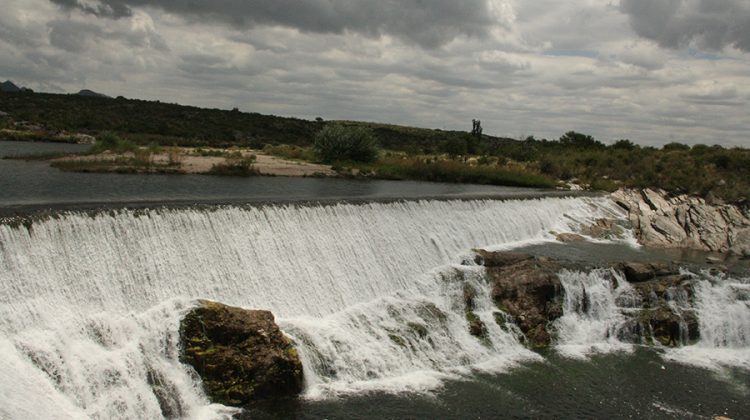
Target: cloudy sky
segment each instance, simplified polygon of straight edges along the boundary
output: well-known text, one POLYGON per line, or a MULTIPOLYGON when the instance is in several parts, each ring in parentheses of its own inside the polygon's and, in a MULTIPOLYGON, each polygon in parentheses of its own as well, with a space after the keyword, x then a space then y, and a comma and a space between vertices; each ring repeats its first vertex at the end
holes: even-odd
POLYGON ((368 120, 436 128, 470 130, 472 117, 482 119, 485 133, 513 137, 556 138, 569 129, 584 132, 606 142, 624 138, 651 145, 679 142, 750 146, 750 0, 182 0, 3 0, 0 24, 0 79, 9 79, 39 91, 70 92, 84 88, 129 97, 308 118, 368 120))

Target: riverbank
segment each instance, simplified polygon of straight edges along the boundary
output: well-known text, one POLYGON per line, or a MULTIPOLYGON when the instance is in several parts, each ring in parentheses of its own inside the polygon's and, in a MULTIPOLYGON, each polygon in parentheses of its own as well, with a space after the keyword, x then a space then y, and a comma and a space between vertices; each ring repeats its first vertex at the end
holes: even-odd
POLYGON ((181 174, 232 175, 248 176, 253 175, 300 177, 310 176, 321 177, 335 177, 339 176, 330 166, 286 159, 266 154, 259 150, 238 148, 224 149, 184 148, 186 147, 148 148, 136 147, 128 151, 104 151, 100 153, 57 157, 49 160, 51 166, 65 171, 106 173, 181 174))

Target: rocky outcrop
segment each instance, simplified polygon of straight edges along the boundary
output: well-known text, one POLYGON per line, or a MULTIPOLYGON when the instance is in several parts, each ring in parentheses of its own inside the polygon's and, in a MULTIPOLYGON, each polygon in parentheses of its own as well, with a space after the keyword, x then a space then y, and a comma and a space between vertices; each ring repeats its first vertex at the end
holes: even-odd
POLYGON ((546 326, 552 321, 562 316, 561 291, 562 287, 557 273, 561 267, 554 261, 547 258, 537 258, 522 254, 504 252, 486 253, 480 253, 485 265, 487 274, 492 286, 492 297, 497 307, 507 314, 523 333, 532 347, 549 346, 551 338, 546 326))
MULTIPOLYGON (((530 347, 545 347, 553 341, 553 322, 563 316, 563 287, 558 274, 563 268, 586 271, 595 267, 585 267, 574 263, 510 252, 494 252, 478 251, 477 262, 484 263, 487 276, 492 288, 492 297, 496 305, 502 312, 495 316, 497 323, 503 327, 509 322, 516 325, 530 347)), ((669 346, 674 346, 698 339, 698 320, 692 307, 694 291, 691 277, 680 275, 676 267, 661 263, 644 263, 628 262, 613 264, 610 268, 619 273, 632 285, 636 293, 632 301, 624 303, 623 314, 627 321, 623 326, 619 336, 621 340, 644 344, 660 343, 669 346)), ((578 309, 585 312, 590 304, 584 300, 578 309)))
POLYGON ((718 203, 708 203, 705 199, 686 195, 672 196, 661 190, 630 190, 622 189, 612 194, 613 200, 630 213, 629 218, 637 238, 644 246, 666 248, 684 248, 715 252, 729 252, 750 257, 750 210, 731 205, 718 203))
POLYGON ((201 301, 199 305, 188 313, 181 322, 180 335, 182 352, 181 361, 192 366, 202 380, 204 389, 211 401, 231 406, 242 406, 259 399, 293 396, 301 393, 303 382, 302 365, 296 351, 289 340, 284 336, 275 323, 273 315, 267 311, 246 310, 208 301, 201 301))
POLYGON ((622 238, 625 233, 625 229, 621 226, 617 224, 617 222, 611 219, 602 218, 597 220, 592 224, 587 226, 583 226, 580 231, 581 234, 596 239, 615 239, 622 238))

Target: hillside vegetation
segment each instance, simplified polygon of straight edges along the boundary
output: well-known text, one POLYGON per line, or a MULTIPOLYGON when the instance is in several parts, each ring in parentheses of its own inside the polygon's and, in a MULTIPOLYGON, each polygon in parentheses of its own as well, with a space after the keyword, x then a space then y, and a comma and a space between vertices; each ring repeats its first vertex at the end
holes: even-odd
MULTIPOLYGON (((235 146, 262 149, 267 153, 291 159, 331 163, 342 175, 449 182, 463 182, 536 187, 553 187, 561 184, 574 183, 609 192, 622 186, 662 188, 674 194, 687 193, 739 203, 745 202, 750 195, 750 149, 702 145, 690 146, 674 143, 658 148, 640 146, 628 140, 619 140, 608 146, 586 134, 569 132, 554 140, 529 138, 520 140, 483 135, 480 130, 474 133, 417 128, 366 122, 309 120, 214 109, 205 109, 153 101, 33 93, 0 93, 0 110, 8 114, 0 117, 0 132, 0 138, 23 140, 40 140, 53 137, 59 140, 74 139, 73 133, 99 136, 106 131, 136 145, 231 147, 235 146), (328 126, 328 132, 367 134, 367 148, 376 147, 378 151, 364 160, 348 152, 338 159, 315 145, 315 138, 328 126), (32 131, 17 128, 19 122, 44 129, 32 131)), ((350 150, 328 138, 327 145, 338 144, 338 150, 350 150)))

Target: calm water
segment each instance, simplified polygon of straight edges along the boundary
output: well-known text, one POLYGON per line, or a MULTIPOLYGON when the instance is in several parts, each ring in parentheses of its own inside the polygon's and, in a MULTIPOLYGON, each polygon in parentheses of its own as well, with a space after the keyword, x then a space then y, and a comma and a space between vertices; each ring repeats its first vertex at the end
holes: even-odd
POLYGON ((374 394, 331 401, 291 401, 275 406, 258 407, 247 411, 242 419, 393 419, 397 418, 426 419, 520 419, 533 418, 556 419, 709 419, 720 414, 735 419, 747 419, 750 414, 750 372, 737 370, 720 374, 666 362, 655 351, 642 349, 628 355, 614 354, 595 356, 586 361, 562 358, 553 352, 545 353, 545 362, 527 364, 504 375, 476 375, 465 381, 451 382, 433 396, 374 394))
MULTIPOLYGON (((49 166, 46 162, 11 160, 0 160, 0 210, 7 214, 19 209, 45 205, 60 207, 71 207, 113 203, 144 204, 219 202, 223 203, 256 202, 362 200, 380 200, 414 198, 524 197, 555 194, 555 192, 521 188, 400 181, 369 181, 309 178, 262 177, 240 178, 197 175, 164 175, 94 174, 63 172, 49 166)), ((0 157, 36 153, 85 151, 88 146, 61 144, 10 142, 0 141, 0 157)))

